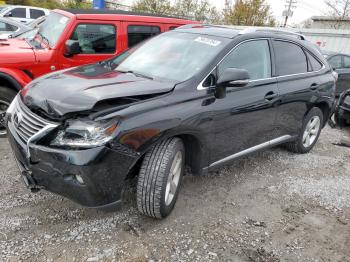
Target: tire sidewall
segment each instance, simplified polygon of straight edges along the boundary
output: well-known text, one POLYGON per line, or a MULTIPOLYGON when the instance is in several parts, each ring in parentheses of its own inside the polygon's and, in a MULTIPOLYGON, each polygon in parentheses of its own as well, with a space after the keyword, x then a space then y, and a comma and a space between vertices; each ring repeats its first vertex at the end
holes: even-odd
POLYGON ((181 187, 184 171, 185 155, 185 149, 183 144, 181 140, 179 139, 177 143, 175 145, 171 152, 171 155, 167 164, 166 170, 165 175, 166 173, 166 177, 164 177, 162 187, 160 205, 160 213, 162 217, 165 217, 169 215, 173 209, 177 200, 178 195, 181 187), (172 201, 169 205, 166 205, 165 200, 166 185, 167 185, 168 176, 170 172, 171 166, 175 157, 175 156, 180 150, 182 154, 182 164, 180 177, 178 186, 176 192, 172 201))
POLYGON ((298 139, 298 146, 301 152, 306 153, 308 152, 314 147, 318 140, 323 126, 324 121, 323 119, 323 115, 322 111, 318 108, 312 108, 305 117, 303 123, 302 129, 300 135, 298 139), (315 116, 318 116, 320 119, 320 127, 317 135, 315 140, 309 147, 305 147, 303 144, 303 135, 305 131, 307 125, 311 118, 315 116))

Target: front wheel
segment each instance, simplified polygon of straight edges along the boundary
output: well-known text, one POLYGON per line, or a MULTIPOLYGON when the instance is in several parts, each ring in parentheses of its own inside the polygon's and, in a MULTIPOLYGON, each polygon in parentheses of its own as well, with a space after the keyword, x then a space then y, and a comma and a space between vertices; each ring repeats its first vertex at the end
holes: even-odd
POLYGON ((0 137, 2 137, 6 136, 6 129, 4 121, 4 117, 7 110, 12 101, 16 95, 16 92, 13 90, 6 87, 0 86, 0 137))
POLYGON ((303 123, 302 129, 299 135, 297 140, 286 144, 287 149, 293 152, 298 153, 307 153, 313 148, 317 141, 321 132, 322 127, 323 123, 323 114, 320 109, 315 107, 311 109, 305 117, 303 123))
POLYGON ((185 152, 184 144, 180 138, 172 138, 161 142, 155 146, 146 154, 142 163, 138 179, 137 190, 137 204, 139 212, 151 217, 160 219, 169 215, 173 209, 177 199, 182 178, 184 172, 185 152))

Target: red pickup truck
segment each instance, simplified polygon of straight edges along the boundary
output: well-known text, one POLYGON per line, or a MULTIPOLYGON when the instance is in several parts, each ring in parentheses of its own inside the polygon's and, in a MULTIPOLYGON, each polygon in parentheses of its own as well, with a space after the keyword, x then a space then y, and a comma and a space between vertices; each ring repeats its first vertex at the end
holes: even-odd
MULTIPOLYGON (((181 25, 197 23, 193 21, 169 17, 154 16, 147 14, 135 13, 117 10, 54 10, 40 27, 34 39, 16 39, 0 40, 0 116, 4 113, 17 92, 32 80, 47 73, 67 68, 104 60, 114 56, 148 38, 165 31, 171 30, 181 25)), ((6 134, 0 122, 0 135, 6 134)))

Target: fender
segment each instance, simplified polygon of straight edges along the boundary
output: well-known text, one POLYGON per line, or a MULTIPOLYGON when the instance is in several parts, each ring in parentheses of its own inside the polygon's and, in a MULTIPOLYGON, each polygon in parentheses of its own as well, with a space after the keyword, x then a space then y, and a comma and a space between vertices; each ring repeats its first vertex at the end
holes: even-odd
POLYGON ((0 68, 0 77, 3 78, 4 78, 10 82, 17 91, 21 90, 22 88, 30 82, 33 80, 26 74, 22 71, 18 69, 0 68))
POLYGON ((170 128, 161 131, 157 131, 152 129, 144 129, 136 130, 129 132, 117 141, 125 146, 131 147, 139 154, 134 164, 147 152, 156 144, 163 140, 173 137, 180 137, 183 141, 187 152, 186 157, 186 161, 187 165, 191 168, 193 174, 198 175, 202 175, 202 169, 208 166, 209 162, 209 154, 210 150, 204 145, 208 145, 207 144, 204 137, 201 136, 199 131, 193 130, 189 130, 183 127, 178 128, 168 127, 170 128))

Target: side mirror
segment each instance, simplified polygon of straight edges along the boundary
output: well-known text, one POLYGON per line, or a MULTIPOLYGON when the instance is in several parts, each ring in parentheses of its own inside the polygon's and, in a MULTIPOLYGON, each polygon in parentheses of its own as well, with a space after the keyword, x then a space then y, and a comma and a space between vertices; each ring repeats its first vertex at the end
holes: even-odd
POLYGON ((5 17, 12 17, 12 12, 8 12, 8 13, 3 16, 5 17))
POLYGON ((78 41, 74 40, 67 40, 65 44, 65 49, 64 56, 67 57, 72 57, 74 55, 81 53, 81 48, 78 41))
POLYGON ((242 87, 246 86, 249 82, 250 77, 248 71, 244 69, 231 68, 227 68, 222 74, 217 81, 216 85, 216 89, 215 96, 218 98, 224 98, 226 95, 226 88, 229 87, 242 87))

